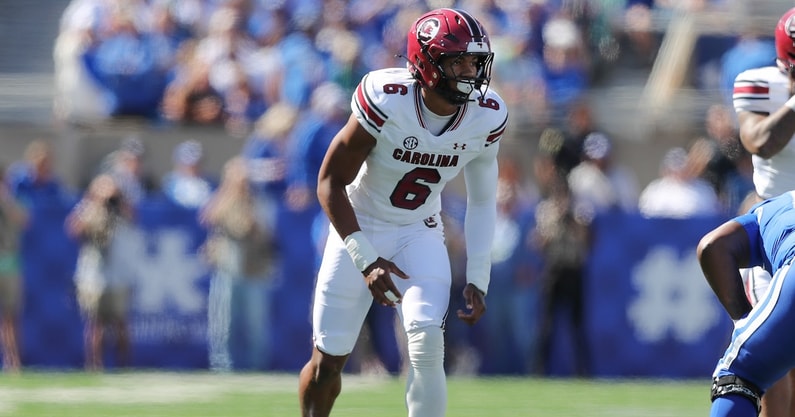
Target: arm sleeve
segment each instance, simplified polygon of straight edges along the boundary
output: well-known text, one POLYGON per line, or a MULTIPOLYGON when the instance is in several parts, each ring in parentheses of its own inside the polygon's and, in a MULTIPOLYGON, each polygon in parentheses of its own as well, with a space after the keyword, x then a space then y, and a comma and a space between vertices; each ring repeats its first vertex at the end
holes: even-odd
POLYGON ((467 258, 466 273, 467 282, 474 285, 485 294, 487 292, 490 279, 491 259, 491 248, 494 236, 496 217, 496 192, 498 179, 497 146, 493 148, 471 162, 464 168, 464 172, 467 192, 467 206, 464 225, 467 258))

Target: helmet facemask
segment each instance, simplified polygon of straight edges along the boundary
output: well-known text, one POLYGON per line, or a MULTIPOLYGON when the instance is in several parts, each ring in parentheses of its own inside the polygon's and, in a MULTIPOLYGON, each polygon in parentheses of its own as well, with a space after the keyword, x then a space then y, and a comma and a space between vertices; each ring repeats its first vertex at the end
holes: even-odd
POLYGON ((484 96, 489 85, 490 81, 491 66, 493 61, 493 53, 489 52, 477 53, 469 53, 466 52, 453 55, 443 54, 438 62, 429 57, 430 61, 437 66, 441 75, 441 79, 437 84, 435 90, 438 93, 451 103, 457 105, 462 105, 469 101, 475 101, 471 94, 477 90, 480 98, 484 96), (476 73, 475 77, 460 76, 457 74, 448 75, 442 64, 447 59, 454 60, 467 55, 477 56, 476 73))
POLYGON ((795 57, 791 56, 789 59, 777 58, 777 65, 781 71, 785 72, 791 79, 795 80, 795 61, 794 63, 795 57))

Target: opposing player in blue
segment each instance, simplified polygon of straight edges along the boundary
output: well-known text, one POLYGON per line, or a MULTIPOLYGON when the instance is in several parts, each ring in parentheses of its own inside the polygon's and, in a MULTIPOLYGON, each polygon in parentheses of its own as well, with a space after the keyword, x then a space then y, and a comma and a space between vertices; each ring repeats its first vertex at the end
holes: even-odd
POLYGON ((768 388, 795 366, 795 333, 791 327, 795 316, 795 271, 792 267, 795 249, 795 190, 754 205, 747 214, 741 215, 721 225, 704 236, 699 243, 697 252, 703 273, 723 306, 735 322, 731 342, 717 365, 713 375, 711 417, 757 416, 761 408, 761 397, 768 388), (769 289, 753 308, 744 293, 739 268, 761 266, 773 275, 769 289))
POLYGON ((364 319, 373 301, 396 308, 407 343, 408 363, 405 399, 409 417, 444 417, 447 400, 444 366, 444 324, 449 306, 451 271, 441 216, 441 192, 447 183, 462 172, 466 183, 467 205, 464 229, 467 254, 465 299, 466 309, 458 310, 458 318, 472 325, 486 312, 485 298, 490 278, 491 250, 496 220, 497 158, 499 142, 504 133, 508 115, 504 102, 489 86, 493 55, 487 33, 474 17, 463 10, 437 9, 420 16, 408 32, 407 49, 408 68, 390 68, 367 73, 351 98, 352 117, 331 142, 319 171, 317 195, 331 225, 315 289, 312 320, 314 349, 298 380, 302 417, 328 417, 342 386, 341 372, 357 340, 364 319))
MULTIPOLYGON (((733 102, 739 124, 739 132, 742 145, 752 156, 755 203, 795 189, 795 129, 795 41, 795 7, 782 14, 775 28, 775 59, 771 56, 770 65, 746 70, 738 75, 734 83, 733 102)), ((767 390, 762 402, 761 417, 792 417, 795 412, 795 369, 791 371, 767 390)), ((768 290, 771 277, 763 268, 744 268, 742 274, 747 296, 752 306, 756 304, 768 290)))

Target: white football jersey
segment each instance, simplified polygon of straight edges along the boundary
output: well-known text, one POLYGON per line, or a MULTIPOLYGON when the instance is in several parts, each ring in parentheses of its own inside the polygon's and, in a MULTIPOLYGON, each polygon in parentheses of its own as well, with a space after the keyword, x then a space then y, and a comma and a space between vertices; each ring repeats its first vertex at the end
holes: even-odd
MULTIPOLYGON (((783 106, 790 96, 788 77, 775 66, 771 66, 743 71, 735 80, 733 91, 733 103, 737 113, 746 111, 771 114, 783 106)), ((791 141, 779 153, 767 160, 753 154, 752 161, 754 170, 753 179, 756 191, 762 198, 769 198, 791 190, 795 188, 795 141, 791 141)))
POLYGON ((371 72, 364 76, 353 95, 351 107, 359 122, 378 142, 365 161, 356 178, 346 189, 355 211, 395 224, 410 224, 432 216, 441 210, 441 193, 446 183, 455 177, 467 163, 478 157, 496 158, 500 140, 505 130, 508 112, 504 102, 495 92, 488 90, 484 97, 462 105, 442 132, 436 136, 430 132, 422 115, 422 101, 419 85, 406 69, 390 68, 371 72))

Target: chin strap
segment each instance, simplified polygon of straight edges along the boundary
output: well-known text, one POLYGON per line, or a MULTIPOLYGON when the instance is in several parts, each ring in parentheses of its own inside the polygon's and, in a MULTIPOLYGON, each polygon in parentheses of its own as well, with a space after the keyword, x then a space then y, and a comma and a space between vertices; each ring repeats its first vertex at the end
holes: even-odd
POLYGON ((436 92, 447 100, 452 104, 460 106, 470 101, 475 101, 470 98, 472 92, 466 94, 449 87, 446 81, 448 80, 444 79, 439 83, 435 89, 436 92))

